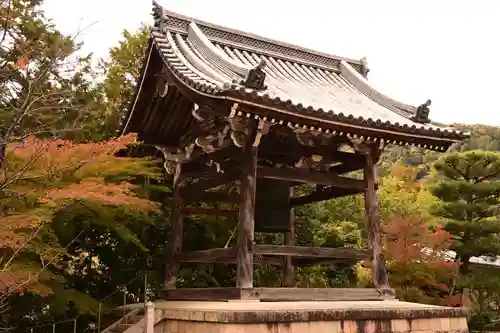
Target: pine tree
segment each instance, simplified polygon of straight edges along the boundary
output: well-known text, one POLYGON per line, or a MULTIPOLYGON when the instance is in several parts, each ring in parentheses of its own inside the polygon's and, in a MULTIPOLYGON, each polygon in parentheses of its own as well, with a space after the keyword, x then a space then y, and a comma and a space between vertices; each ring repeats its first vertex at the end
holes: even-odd
POLYGON ((477 256, 487 256, 494 257, 500 254, 500 245, 498 241, 500 234, 500 221, 498 220, 500 200, 500 154, 496 152, 478 151, 471 151, 463 153, 456 153, 445 156, 433 164, 436 175, 437 184, 431 188, 431 192, 440 200, 433 212, 437 216, 444 218, 446 222, 444 228, 454 237, 450 249, 456 252, 456 261, 461 263, 460 271, 462 275, 469 271, 470 258, 477 256))

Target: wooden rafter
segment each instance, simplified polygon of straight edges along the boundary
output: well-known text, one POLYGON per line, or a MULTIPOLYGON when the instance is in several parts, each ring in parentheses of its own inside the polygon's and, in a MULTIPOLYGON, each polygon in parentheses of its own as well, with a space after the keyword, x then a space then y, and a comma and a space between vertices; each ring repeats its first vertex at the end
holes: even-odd
POLYGON ((351 178, 341 177, 332 173, 322 173, 303 169, 287 168, 257 167, 257 177, 260 178, 281 180, 291 182, 305 183, 327 185, 343 188, 356 189, 361 191, 365 189, 365 181, 351 178))

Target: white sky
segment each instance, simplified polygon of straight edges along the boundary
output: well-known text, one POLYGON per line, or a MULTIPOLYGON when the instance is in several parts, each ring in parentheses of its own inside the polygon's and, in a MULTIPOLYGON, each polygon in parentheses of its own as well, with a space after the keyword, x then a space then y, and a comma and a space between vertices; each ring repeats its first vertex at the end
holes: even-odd
MULTIPOLYGON (((304 1, 266 0, 241 1, 233 0, 158 0, 166 9, 214 23, 280 40, 325 52, 357 59, 366 56, 370 66, 369 81, 380 90, 393 98, 416 105, 423 103, 429 97, 433 101, 430 116, 433 120, 446 123, 457 122, 500 125, 500 108, 495 97, 500 89, 497 79, 500 75, 500 1, 490 0, 311 0, 304 1)), ((81 39, 85 42, 85 51, 91 51, 100 56, 106 56, 108 48, 120 39, 122 29, 136 30, 142 22, 151 22, 150 16, 152 5, 151 0, 45 0, 46 15, 51 18, 64 33, 75 33, 79 27, 97 21, 95 25, 86 30, 81 39)))

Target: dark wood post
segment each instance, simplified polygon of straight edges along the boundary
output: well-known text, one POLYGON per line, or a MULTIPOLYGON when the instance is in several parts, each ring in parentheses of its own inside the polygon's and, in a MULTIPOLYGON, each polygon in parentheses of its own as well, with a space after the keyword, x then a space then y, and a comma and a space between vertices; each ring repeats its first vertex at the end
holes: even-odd
POLYGON ((377 151, 375 147, 371 146, 365 153, 366 159, 366 164, 364 170, 364 178, 366 182, 365 201, 365 211, 367 223, 369 245, 373 252, 372 265, 372 271, 375 287, 383 292, 389 292, 390 288, 385 262, 383 255, 383 249, 380 225, 381 223, 378 198, 376 191, 376 163, 380 155, 377 151))
POLYGON ((180 252, 182 251, 183 231, 183 217, 182 215, 183 201, 180 194, 181 170, 181 164, 177 164, 173 176, 173 180, 171 210, 171 227, 168 246, 169 246, 169 252, 166 265, 166 273, 164 285, 165 289, 176 289, 176 283, 180 270, 180 264, 178 260, 180 252))
POLYGON ((254 232, 256 184, 257 156, 257 147, 252 146, 253 140, 247 140, 247 144, 243 147, 241 176, 240 183, 240 192, 239 215, 237 246, 237 275, 236 286, 242 288, 253 288, 253 254, 254 232))
MULTIPOLYGON (((285 256, 285 262, 284 281, 286 287, 296 287, 295 268, 293 264, 293 256, 285 256)), ((295 220, 294 209, 292 206, 290 209, 290 231, 284 233, 284 245, 291 246, 295 246, 295 220)), ((290 199, 293 195, 293 188, 294 187, 290 186, 290 199)))

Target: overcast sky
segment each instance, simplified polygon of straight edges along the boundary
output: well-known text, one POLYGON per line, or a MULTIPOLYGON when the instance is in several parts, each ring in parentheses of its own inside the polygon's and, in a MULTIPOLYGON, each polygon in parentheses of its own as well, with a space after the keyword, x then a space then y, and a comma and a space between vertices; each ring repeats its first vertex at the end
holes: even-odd
MULTIPOLYGON (((445 123, 458 122, 500 125, 500 108, 495 97, 500 91, 498 80, 500 73, 500 0, 309 0, 305 1, 265 0, 240 1, 233 0, 157 0, 167 9, 214 23, 334 54, 357 59, 366 56, 370 67, 369 81, 377 88, 389 96, 417 106, 429 98, 433 101, 430 115, 431 119, 445 123)), ((120 39, 122 29, 136 30, 142 22, 151 23, 151 0, 45 0, 45 11, 64 33, 74 33, 79 27, 97 22, 82 35, 86 51, 91 51, 100 56, 106 56, 108 48, 120 39)))

